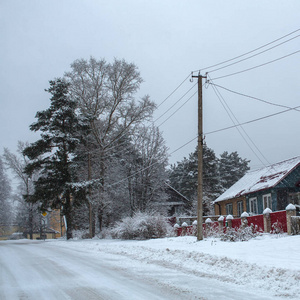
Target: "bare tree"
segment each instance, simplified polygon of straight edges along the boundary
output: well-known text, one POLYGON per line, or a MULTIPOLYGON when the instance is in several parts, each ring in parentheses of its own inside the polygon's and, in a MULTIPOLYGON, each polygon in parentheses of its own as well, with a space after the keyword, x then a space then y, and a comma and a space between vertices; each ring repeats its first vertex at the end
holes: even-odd
POLYGON ((18 155, 14 154, 6 148, 4 150, 4 156, 6 165, 11 169, 13 173, 20 183, 19 188, 21 197, 15 197, 15 199, 18 199, 18 205, 17 207, 19 216, 20 216, 22 221, 21 224, 28 230, 30 235, 30 239, 33 239, 33 230, 39 227, 39 221, 38 204, 34 203, 27 202, 23 199, 28 197, 34 193, 34 186, 33 182, 37 177, 37 173, 33 173, 32 175, 29 175, 24 172, 25 168, 29 163, 29 159, 22 153, 24 149, 29 146, 29 143, 18 141, 18 145, 17 149, 18 155))
POLYGON ((10 199, 11 188, 10 183, 6 174, 4 168, 1 157, 0 158, 0 208, 0 224, 2 225, 6 225, 6 226, 11 224, 12 212, 12 208, 11 204, 10 199))
POLYGON ((89 170, 87 179, 98 178, 101 184, 99 200, 93 209, 97 210, 99 225, 101 227, 103 212, 103 208, 101 198, 105 192, 105 177, 108 165, 107 160, 111 151, 122 137, 131 135, 135 127, 151 117, 155 108, 155 104, 150 100, 149 96, 145 96, 137 101, 135 96, 143 81, 137 67, 132 63, 128 63, 124 60, 115 59, 113 63, 108 63, 103 59, 98 61, 92 57, 88 61, 83 59, 74 61, 71 65, 71 71, 66 73, 65 77, 70 83, 70 89, 72 97, 77 100, 80 109, 84 116, 89 119, 90 125, 90 130, 87 135, 89 138, 89 147, 93 142, 93 157, 96 157, 96 163, 90 161, 92 156, 90 155, 88 160, 89 170))
POLYGON ((154 126, 148 127, 143 126, 138 128, 138 134, 132 138, 137 154, 130 163, 128 167, 128 186, 130 198, 130 203, 132 212, 139 211, 143 212, 150 209, 154 209, 161 202, 166 199, 165 190, 165 183, 167 179, 167 175, 165 169, 168 162, 167 155, 167 149, 163 138, 158 128, 154 126))

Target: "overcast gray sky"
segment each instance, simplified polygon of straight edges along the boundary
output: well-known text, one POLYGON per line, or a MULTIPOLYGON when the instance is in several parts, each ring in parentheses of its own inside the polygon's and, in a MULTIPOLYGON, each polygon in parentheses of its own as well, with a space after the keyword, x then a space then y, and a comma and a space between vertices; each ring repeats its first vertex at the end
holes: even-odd
MULTIPOLYGON (((18 140, 33 142, 39 137, 30 132, 29 125, 35 121, 35 113, 49 106, 49 94, 44 91, 49 81, 64 74, 75 59, 94 57, 98 59, 105 58, 109 63, 116 57, 137 64, 144 80, 138 96, 148 94, 159 105, 192 71, 202 69, 202 75, 224 65, 205 70, 209 66, 225 61, 253 50, 299 29, 300 25, 300 0, 249 1, 229 0, 202 1, 198 0, 181 1, 177 0, 111 0, 107 1, 95 0, 0 0, 0 140, 1 154, 4 146, 15 152, 18 140)), ((235 128, 214 133, 210 132, 234 125, 223 106, 227 104, 240 124, 285 110, 286 109, 234 94, 220 88, 215 92, 212 86, 206 86, 203 97, 204 105, 204 128, 206 144, 219 155, 224 151, 237 151, 244 158, 251 160, 251 167, 256 168, 269 163, 273 163, 300 155, 300 111, 293 110, 243 126, 244 139, 235 128), (219 98, 225 100, 226 104, 221 104, 219 98)), ((231 76, 213 80, 214 83, 229 89, 274 103, 290 107, 300 106, 300 87, 299 82, 300 52, 252 70, 231 76)), ((163 122, 197 91, 195 83, 186 80, 178 90, 160 106, 155 114, 156 124, 160 126, 169 149, 172 164, 195 150, 197 131, 197 93, 166 122, 163 122), (163 116, 191 87, 190 92, 163 116), (193 139, 193 141, 180 149, 176 150, 193 139)), ((253 55, 284 42, 285 43, 252 58, 223 69, 208 73, 212 79, 251 68, 285 56, 300 50, 298 31, 247 56, 253 55)))

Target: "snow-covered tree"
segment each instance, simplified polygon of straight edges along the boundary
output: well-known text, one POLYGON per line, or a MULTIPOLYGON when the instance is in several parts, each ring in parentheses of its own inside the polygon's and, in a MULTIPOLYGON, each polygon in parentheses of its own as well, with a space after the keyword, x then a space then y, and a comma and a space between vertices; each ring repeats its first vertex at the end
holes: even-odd
POLYGON ((11 187, 9 182, 8 177, 5 172, 3 164, 1 157, 0 158, 0 208, 0 224, 5 225, 9 225, 13 222, 12 217, 12 206, 10 200, 11 187))
POLYGON ((220 155, 219 163, 219 167, 220 181, 222 187, 222 191, 224 191, 230 187, 242 177, 244 176, 246 172, 250 169, 249 164, 250 161, 246 159, 242 159, 238 154, 236 151, 231 153, 229 153, 226 151, 220 155))
MULTIPOLYGON (((230 154, 227 151, 222 154, 220 159, 216 157, 215 152, 204 143, 203 150, 203 208, 204 214, 208 214, 212 213, 212 201, 216 199, 220 194, 243 176, 249 168, 248 164, 248 160, 240 158, 236 151, 230 154)), ((188 159, 186 158, 171 167, 171 170, 169 176, 171 185, 189 199, 193 205, 192 209, 192 213, 195 213, 196 209, 198 166, 198 162, 197 149, 192 153, 190 154, 188 159)))
POLYGON ((80 134, 84 127, 84 122, 76 113, 77 103, 69 96, 69 84, 60 78, 50 82, 50 87, 47 91, 52 95, 50 107, 43 111, 37 112, 36 116, 37 121, 30 126, 31 131, 39 131, 42 137, 37 141, 24 149, 23 153, 31 159, 25 170, 29 176, 36 171, 40 172, 39 177, 34 183, 34 193, 26 198, 28 202, 41 202, 42 209, 62 207, 67 223, 67 239, 72 238, 73 220, 73 206, 76 202, 81 200, 75 192, 76 174, 75 170, 72 165, 75 157, 75 150, 80 141, 80 134))
POLYGON ((31 240, 33 237, 33 231, 39 229, 40 225, 40 215, 37 203, 33 203, 27 202, 23 199, 33 194, 34 190, 34 186, 33 181, 39 176, 35 172, 29 175, 24 172, 26 167, 29 163, 29 159, 23 154, 24 149, 29 146, 29 143, 24 143, 19 140, 17 149, 18 155, 12 153, 9 149, 5 148, 4 151, 5 164, 9 167, 19 182, 18 190, 18 194, 13 197, 17 202, 16 211, 17 215, 18 225, 23 227, 27 232, 28 230, 31 240))
POLYGON ((110 162, 110 156, 113 148, 117 147, 119 141, 125 136, 129 136, 133 134, 135 127, 151 117, 155 108, 155 104, 150 99, 148 95, 136 101, 135 96, 143 81, 137 68, 133 63, 128 63, 124 60, 119 60, 115 59, 113 63, 108 63, 104 60, 97 60, 92 57, 88 60, 81 59, 74 61, 71 65, 71 71, 66 73, 65 77, 70 84, 70 89, 73 100, 76 100, 81 112, 89 121, 90 130, 89 135, 85 136, 89 139, 89 149, 93 149, 89 156, 88 163, 85 168, 90 170, 85 174, 89 178, 94 178, 99 180, 101 188, 97 191, 92 191, 95 197, 89 197, 90 204, 93 206, 93 214, 97 214, 100 228, 107 201, 104 199, 107 194, 106 187, 107 173, 113 170, 109 170, 110 162))
POLYGON ((156 207, 159 207, 159 203, 164 201, 166 197, 165 192, 165 183, 167 179, 166 169, 167 161, 167 149, 163 138, 158 128, 154 126, 148 127, 143 126, 139 128, 137 134, 132 137, 132 142, 135 148, 133 152, 128 155, 125 165, 127 178, 127 183, 131 214, 137 211, 143 212, 156 207))
MULTIPOLYGON (((197 196, 198 174, 198 158, 197 147, 194 152, 190 154, 188 159, 186 158, 171 167, 170 177, 170 181, 171 185, 191 201, 190 206, 193 212, 195 208, 197 196)), ((203 146, 203 210, 205 215, 211 213, 211 202, 218 194, 220 190, 218 179, 218 160, 213 150, 209 148, 205 143, 203 146)))

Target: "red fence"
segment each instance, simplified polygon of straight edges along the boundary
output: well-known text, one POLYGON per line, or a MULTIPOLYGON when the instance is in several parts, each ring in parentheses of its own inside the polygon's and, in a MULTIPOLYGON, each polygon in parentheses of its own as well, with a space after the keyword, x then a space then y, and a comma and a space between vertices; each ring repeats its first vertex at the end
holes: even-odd
POLYGON ((262 215, 257 215, 253 216, 247 217, 248 225, 249 225, 253 224, 257 229, 258 231, 262 231, 263 233, 264 229, 264 216, 262 215))
POLYGON ((278 226, 280 229, 281 227, 284 232, 287 232, 287 224, 286 215, 286 211, 277 211, 279 212, 274 212, 270 214, 271 222, 271 226, 272 230, 276 230, 276 228, 273 228, 278 226))
POLYGON ((239 228, 241 225, 241 219, 240 218, 238 219, 232 219, 232 228, 239 228))
MULTIPOLYGON (((271 233, 287 232, 287 222, 286 211, 279 211, 270 213, 271 233)), ((264 215, 257 215, 253 216, 250 216, 246 218, 249 226, 253 224, 257 231, 264 232, 264 215)), ((182 227, 177 228, 177 236, 186 235, 195 235, 196 228, 192 226, 187 226, 185 230, 183 231, 182 227)), ((231 219, 231 224, 232 228, 237 229, 241 227, 242 222, 242 218, 231 219)), ((219 222, 213 222, 209 224, 211 228, 217 229, 219 226, 219 222)), ((224 232, 225 232, 229 222, 226 222, 226 218, 224 216, 223 224, 223 228, 224 232)), ((203 223, 203 229, 205 233, 207 224, 203 223)))

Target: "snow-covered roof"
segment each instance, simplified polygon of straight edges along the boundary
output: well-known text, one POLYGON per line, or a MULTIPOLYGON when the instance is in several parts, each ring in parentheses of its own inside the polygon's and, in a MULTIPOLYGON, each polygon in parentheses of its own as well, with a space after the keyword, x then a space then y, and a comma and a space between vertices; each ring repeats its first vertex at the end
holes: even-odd
POLYGON ((247 172, 244 176, 221 195, 213 202, 217 202, 234 198, 250 193, 269 188, 276 186, 280 182, 294 169, 300 164, 300 156, 294 158, 271 165, 260 169, 247 172))

